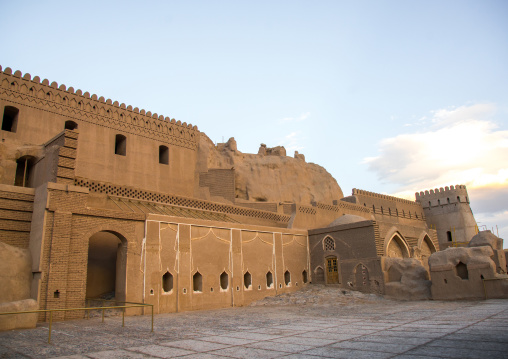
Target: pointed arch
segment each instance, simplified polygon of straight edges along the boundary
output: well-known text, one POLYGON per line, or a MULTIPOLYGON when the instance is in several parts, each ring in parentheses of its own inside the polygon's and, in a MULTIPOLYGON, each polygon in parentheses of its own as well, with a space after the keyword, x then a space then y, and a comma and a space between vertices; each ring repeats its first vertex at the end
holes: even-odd
POLYGON ((399 231, 397 227, 394 226, 388 231, 384 241, 384 252, 383 250, 384 255, 390 257, 390 256, 395 257, 408 258, 412 256, 410 254, 411 252, 406 240, 399 231))

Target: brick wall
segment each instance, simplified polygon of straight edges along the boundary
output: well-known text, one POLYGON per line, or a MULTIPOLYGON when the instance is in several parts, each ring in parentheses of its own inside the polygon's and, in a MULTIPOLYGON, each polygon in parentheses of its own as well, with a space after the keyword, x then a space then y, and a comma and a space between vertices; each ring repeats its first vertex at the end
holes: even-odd
POLYGON ((0 185, 0 240, 10 245, 26 249, 29 244, 31 221, 33 209, 34 193, 34 189, 4 185, 0 185))

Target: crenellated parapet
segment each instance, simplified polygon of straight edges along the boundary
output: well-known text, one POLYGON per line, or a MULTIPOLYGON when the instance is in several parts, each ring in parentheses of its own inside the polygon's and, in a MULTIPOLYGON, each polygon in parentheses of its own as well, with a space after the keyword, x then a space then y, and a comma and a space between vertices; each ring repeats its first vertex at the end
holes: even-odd
POLYGON ((401 203, 404 204, 415 205, 417 204, 413 201, 407 200, 402 198, 376 193, 354 188, 352 191, 352 195, 359 195, 366 196, 378 199, 401 203))
POLYGON ((420 203, 423 208, 428 208, 445 205, 461 203, 465 203, 469 204, 469 200, 466 185, 454 185, 447 187, 449 186, 428 190, 422 191, 415 193, 416 201, 420 203))
POLYGON ((199 132, 197 126, 178 121, 128 105, 86 92, 52 82, 47 79, 41 80, 39 76, 32 77, 29 73, 22 74, 19 70, 14 72, 8 67, 3 70, 0 65, 0 96, 5 97, 11 102, 58 114, 72 119, 110 128, 166 143, 195 150, 199 139, 199 132))
POLYGON ((417 202, 397 197, 376 193, 355 188, 352 191, 352 196, 346 197, 342 199, 343 201, 350 202, 365 206, 371 210, 373 214, 385 216, 396 217, 413 220, 425 221, 425 217, 421 205, 417 202))

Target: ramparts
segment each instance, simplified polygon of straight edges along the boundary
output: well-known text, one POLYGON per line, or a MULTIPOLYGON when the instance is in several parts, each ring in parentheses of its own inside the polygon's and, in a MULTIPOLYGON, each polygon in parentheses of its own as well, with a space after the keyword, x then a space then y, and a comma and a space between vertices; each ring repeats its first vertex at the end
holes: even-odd
POLYGON ((83 93, 80 89, 76 90, 72 87, 67 87, 45 79, 41 81, 39 75, 32 78, 29 73, 23 74, 18 70, 13 73, 9 66, 3 70, 0 65, 0 93, 9 95, 12 102, 23 104, 29 102, 31 107, 39 108, 81 121, 89 122, 135 134, 148 138, 191 149, 196 150, 199 138, 199 132, 197 126, 165 117, 149 111, 121 103, 87 92, 83 93))
POLYGON ((428 208, 443 205, 461 203, 469 203, 469 200, 466 185, 446 186, 444 189, 443 187, 419 192, 415 193, 416 201, 421 203, 423 208, 428 208))

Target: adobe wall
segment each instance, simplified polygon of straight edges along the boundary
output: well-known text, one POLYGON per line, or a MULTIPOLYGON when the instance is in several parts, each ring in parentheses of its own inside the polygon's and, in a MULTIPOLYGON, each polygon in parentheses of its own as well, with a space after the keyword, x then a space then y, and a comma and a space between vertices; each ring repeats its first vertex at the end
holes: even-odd
MULTIPOLYGON (((344 198, 343 201, 354 203, 371 209, 375 219, 379 226, 380 235, 383 240, 383 253, 379 255, 387 255, 386 250, 390 240, 395 234, 399 235, 407 245, 410 252, 411 257, 417 257, 422 255, 419 252, 422 247, 422 241, 427 236, 430 241, 429 245, 432 252, 440 250, 439 243, 436 231, 429 227, 427 223, 428 222, 423 209, 420 203, 415 202, 391 196, 371 192, 357 189, 353 189, 352 196, 344 198)), ((424 255, 428 258, 429 254, 426 249, 424 255)))
POLYGON ((6 106, 12 106, 18 109, 17 124, 12 131, 0 131, 3 145, 11 148, 10 152, 1 157, 2 167, 7 169, 0 177, 0 183, 13 184, 16 165, 15 161, 27 151, 31 153, 37 150, 27 148, 27 145, 37 146, 45 143, 64 130, 65 121, 73 121, 77 124, 80 134, 80 147, 77 151, 76 175, 84 177, 168 193, 176 193, 192 196, 194 189, 196 153, 199 134, 197 127, 125 105, 78 90, 44 80, 41 82, 38 76, 33 78, 28 74, 23 75, 17 70, 13 75, 11 69, 7 68, 0 75, 0 110, 2 114, 6 106), (115 154, 116 135, 126 136, 126 155, 115 154), (159 163, 159 145, 168 147, 168 164, 159 163))
POLYGON ((444 249, 453 245, 466 245, 477 232, 478 228, 469 204, 469 200, 466 186, 462 185, 458 185, 448 187, 423 191, 415 194, 417 200, 422 206, 429 225, 437 230, 437 234, 440 246, 444 249), (446 232, 450 232, 449 236, 446 232))
MULTIPOLYGON (((32 296, 38 300, 41 309, 55 309, 84 306, 87 287, 89 241, 92 236, 103 231, 114 234, 119 240, 116 274, 116 299, 154 304, 158 313, 184 310, 205 309, 247 304, 265 296, 296 290, 310 281, 308 265, 307 232, 241 224, 202 220, 97 208, 89 205, 90 196, 88 189, 62 184, 49 183, 36 189, 33 229, 30 249, 32 253, 34 280, 32 286, 32 296), (200 292, 193 289, 193 276, 199 271, 202 277, 202 286, 200 292), (169 272, 172 277, 173 289, 164 292, 163 276, 169 272), (220 277, 223 272, 228 276, 226 288, 221 288, 220 277), (273 285, 267 286, 267 272, 272 274, 273 285), (247 287, 244 278, 248 271, 251 284, 247 287)), ((76 312, 54 314, 54 319, 80 318, 85 314, 76 312)), ((141 310, 130 310, 127 314, 140 314, 141 310)))
POLYGON ((313 283, 319 283, 334 284, 327 278, 327 258, 337 258, 339 274, 337 283, 342 287, 369 293, 376 293, 380 294, 384 293, 383 275, 376 245, 380 240, 376 222, 371 220, 367 220, 354 223, 345 224, 333 227, 309 230, 309 248, 311 259, 311 267, 313 279, 313 283))
POLYGON ((0 241, 12 246, 27 249, 29 245, 31 222, 33 209, 34 195, 34 189, 0 184, 0 241))
POLYGON ((291 213, 290 228, 294 228, 309 229, 326 227, 336 219, 341 216, 348 214, 358 215, 367 219, 372 219, 372 215, 369 209, 359 205, 341 201, 334 201, 333 205, 326 204, 318 202, 313 202, 310 206, 305 205, 295 204, 292 206, 286 205, 284 213, 291 213))
POLYGON ((297 290, 311 280, 308 267, 307 236, 306 231, 283 230, 264 227, 235 224, 226 226, 216 222, 191 220, 164 216, 150 215, 147 219, 146 268, 146 278, 144 295, 147 303, 154 304, 157 313, 201 309, 206 309, 246 305, 253 301, 269 296, 297 290), (172 278, 172 285, 164 290, 164 275, 172 278), (198 272, 201 277, 199 287, 195 287, 194 279, 198 272), (270 273, 272 284, 267 283, 267 273, 270 273), (221 282, 221 274, 226 280, 221 282))
MULTIPOLYGON (((36 189, 33 229, 31 233, 30 248, 33 260, 32 269, 34 279, 32 285, 32 298, 38 300, 40 309, 56 309, 81 307, 85 305, 87 274, 88 240, 94 234, 101 231, 112 231, 122 238, 122 249, 125 253, 126 289, 125 298, 138 303, 141 299, 140 283, 142 279, 139 273, 139 261, 141 250, 141 240, 144 234, 144 216, 138 214, 109 211, 102 209, 93 209, 86 206, 88 191, 78 187, 60 184, 49 183, 36 189)), ((58 319, 81 318, 84 313, 74 312, 54 313, 54 318, 58 319)), ((40 319, 45 320, 42 313, 40 319)))

